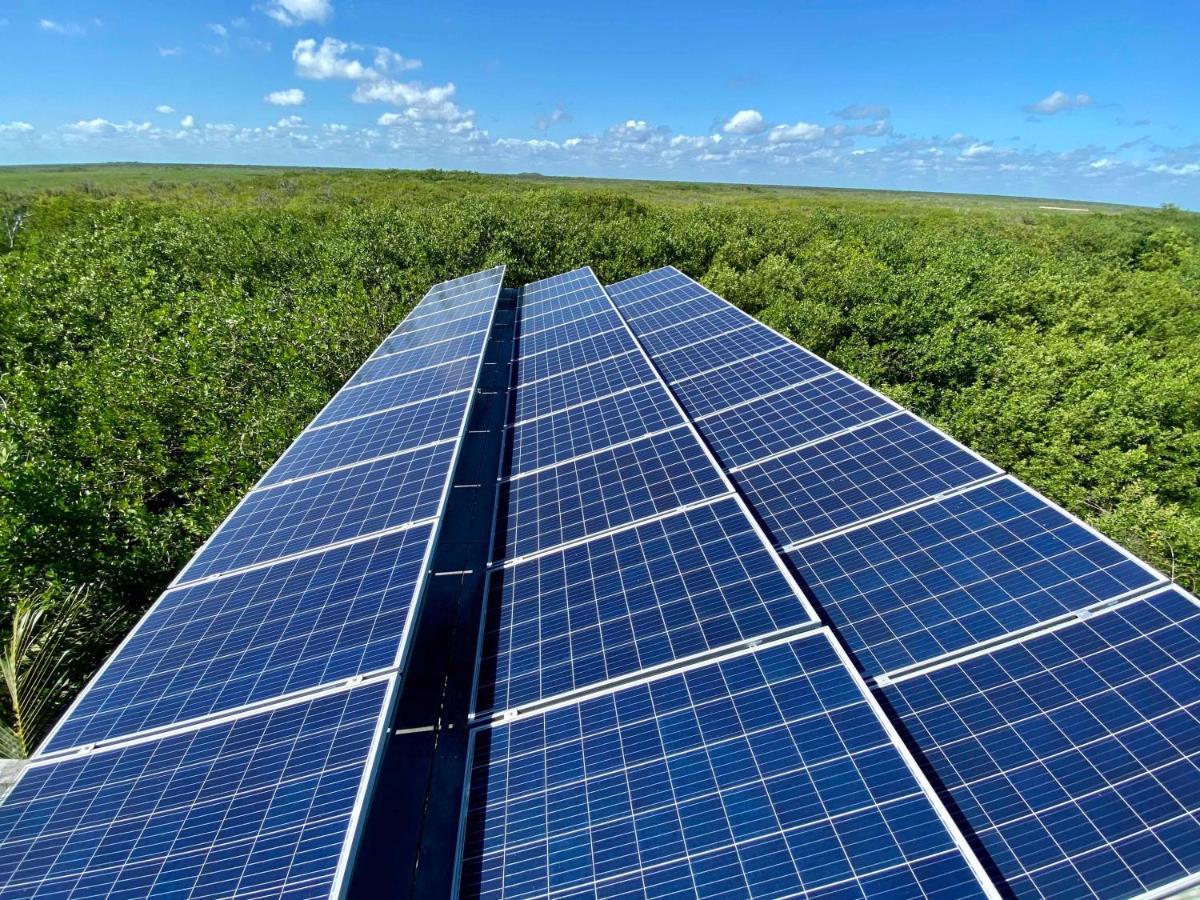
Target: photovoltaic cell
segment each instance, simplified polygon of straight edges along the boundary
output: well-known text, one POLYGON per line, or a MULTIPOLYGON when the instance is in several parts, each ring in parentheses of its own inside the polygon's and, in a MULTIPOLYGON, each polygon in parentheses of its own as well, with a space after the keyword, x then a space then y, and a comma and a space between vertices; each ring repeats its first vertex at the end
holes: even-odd
POLYGON ((674 326, 654 331, 641 331, 635 332, 648 352, 653 356, 709 339, 746 325, 749 321, 744 315, 726 304, 722 307, 686 320, 674 326))
POLYGON ((682 326, 694 319, 708 316, 712 313, 728 309, 728 305, 723 301, 705 292, 687 291, 692 297, 687 298, 682 290, 661 295, 662 304, 655 308, 648 309, 629 321, 636 334, 640 335, 669 328, 682 326))
POLYGON ((620 326, 620 320, 609 304, 606 310, 583 317, 570 317, 563 323, 528 334, 523 326, 518 338, 517 347, 518 354, 523 357, 535 354, 586 337, 604 332, 620 326))
POLYGON ((697 425, 726 467, 735 468, 899 411, 895 404, 840 373, 833 374, 744 403, 700 420, 697 425))
POLYGON ((347 383, 348 386, 355 386, 365 382, 408 374, 473 355, 478 356, 482 343, 477 335, 469 334, 415 349, 371 358, 363 366, 347 383))
POLYGON ((489 630, 481 663, 477 707, 480 711, 508 709, 811 620, 811 616, 734 499, 724 499, 494 572, 489 603, 489 630))
POLYGON ((593 289, 564 299, 562 303, 544 303, 527 314, 523 311, 521 317, 521 329, 524 336, 562 325, 570 321, 582 319, 603 312, 611 311, 612 305, 597 285, 591 285, 593 289))
POLYGON ((655 380, 655 375, 638 352, 632 350, 617 356, 596 362, 563 374, 525 385, 516 394, 514 422, 519 423, 530 418, 610 394, 623 389, 655 380))
POLYGON ((467 399, 462 393, 437 398, 406 407, 304 432, 265 476, 260 486, 267 486, 345 465, 356 463, 391 453, 409 450, 427 444, 456 438, 461 428, 467 399))
POLYGON ((506 545, 508 558, 532 553, 726 492, 719 475, 692 434, 682 427, 561 464, 506 483, 506 545))
POLYGON ((1200 609, 1179 591, 1169 590, 1001 649, 888 686, 886 694, 946 790, 1016 897, 1128 897, 1168 883, 1200 868, 1200 609))
POLYGON ((790 555, 807 584, 867 674, 879 674, 992 639, 1122 595, 1157 581, 1156 574, 1013 480, 1005 479, 803 547, 790 555))
POLYGON ((383 706, 387 682, 375 683, 166 737, 29 767, 0 808, 0 892, 6 899, 159 896, 200 898, 329 896, 333 891, 339 862, 383 706))
POLYGON ((493 308, 489 305, 480 311, 472 313, 443 322, 416 320, 406 320, 387 342, 390 352, 413 349, 451 338, 469 334, 478 334, 482 341, 491 321, 493 308))
POLYGON ((462 880, 464 894, 483 897, 664 895, 833 897, 850 895, 958 898, 982 895, 981 887, 933 806, 823 633, 777 645, 476 732, 462 880))
POLYGON ((180 584, 203 578, 425 519, 435 515, 448 472, 455 445, 447 443, 252 493, 187 566, 179 578, 180 584))
POLYGON ((833 367, 804 350, 791 345, 785 345, 749 357, 719 364, 714 369, 710 363, 703 371, 672 382, 672 387, 689 414, 698 419, 736 404, 794 385, 834 373, 833 367))
POLYGON ((44 753, 97 742, 224 711, 395 665, 428 546, 432 526, 425 525, 233 576, 166 592, 93 682, 46 743, 44 753))
POLYGON ((643 293, 636 293, 637 299, 632 299, 634 294, 626 292, 621 295, 621 306, 631 321, 639 321, 658 312, 690 301, 701 300, 715 301, 723 306, 725 302, 714 295, 702 286, 688 279, 673 278, 666 281, 656 283, 643 293))
POLYGON ((531 356, 519 358, 515 361, 518 385, 570 371, 602 359, 634 350, 635 346, 627 331, 622 328, 615 329, 531 356))
POLYGON ((411 374, 367 384, 360 387, 342 389, 314 420, 312 425, 321 426, 402 406, 409 406, 434 397, 455 392, 464 392, 472 386, 479 366, 479 360, 478 356, 457 360, 411 374))
POLYGON ((802 540, 923 499, 996 473, 997 469, 954 443, 908 413, 857 429, 751 467, 734 474, 753 507, 763 518, 775 540, 781 544, 802 540))
POLYGON ((762 326, 743 320, 744 324, 721 334, 715 333, 688 346, 665 353, 652 354, 652 360, 669 383, 711 369, 724 363, 733 363, 760 352, 790 346, 786 340, 762 326))
POLYGON ((684 420, 660 384, 651 383, 626 392, 594 401, 518 425, 512 431, 512 473, 517 474, 552 464, 660 430, 682 424, 684 420))

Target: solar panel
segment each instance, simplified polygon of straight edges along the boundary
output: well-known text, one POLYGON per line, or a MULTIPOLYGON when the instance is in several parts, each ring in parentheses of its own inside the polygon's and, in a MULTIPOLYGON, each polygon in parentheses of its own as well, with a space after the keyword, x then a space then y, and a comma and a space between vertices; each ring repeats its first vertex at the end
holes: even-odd
POLYGON ((722 494, 727 490, 720 476, 690 432, 681 427, 567 461, 555 467, 526 474, 505 483, 501 501, 506 507, 507 557, 520 557, 722 494))
POLYGON ((425 525, 282 563, 166 592, 82 695, 46 743, 43 752, 50 753, 214 714, 396 665, 429 545, 431 526, 425 525))
POLYGON ((698 419, 714 412, 777 390, 811 381, 835 370, 828 364, 798 347, 783 346, 756 352, 732 361, 679 378, 673 383, 681 402, 692 416, 698 419))
POLYGON ((377 681, 159 738, 142 740, 99 752, 30 765, 0 807, 0 893, 9 898, 42 897, 77 898, 151 896, 192 897, 329 896, 335 892, 369 762, 377 742, 389 681, 377 681))
POLYGON ((431 398, 452 393, 462 393, 472 385, 478 366, 478 348, 474 357, 461 359, 422 370, 419 372, 364 384, 358 387, 344 389, 336 395, 314 420, 313 425, 320 426, 418 403, 431 398))
POLYGON ((739 470, 735 477, 753 507, 760 513, 778 544, 791 544, 915 502, 998 473, 995 467, 956 444, 906 412, 739 470))
POLYGON ((178 583, 185 583, 431 518, 437 512, 455 446, 449 442, 346 469, 251 492, 179 576, 178 583))
POLYGON ((699 428, 723 463, 733 471, 784 451, 817 441, 827 436, 898 413, 899 409, 895 404, 844 375, 836 372, 711 413, 698 421, 699 428))
POLYGON ((477 708, 482 711, 512 708, 814 620, 813 614, 734 500, 726 498, 498 570, 493 575, 477 708))
POLYGON ((478 352, 478 335, 468 334, 409 350, 386 354, 369 358, 347 383, 347 386, 356 386, 365 382, 414 373, 431 367, 458 360, 478 352))
POLYGON ((924 788, 823 632, 667 675, 476 732, 460 889, 465 895, 487 897, 632 895, 773 896, 897 895, 955 898, 983 895, 981 884, 924 788))
POLYGON ((1158 575, 1009 477, 800 548, 791 555, 819 603, 868 674, 880 674, 993 639, 1156 583, 1158 575))
POLYGON ((652 359, 667 381, 671 382, 710 369, 721 364, 734 363, 760 352, 789 346, 785 340, 767 329, 748 323, 721 334, 715 333, 703 336, 692 343, 664 353, 654 355, 652 359))
POLYGON ((522 389, 517 392, 514 422, 519 423, 536 416, 578 404, 628 388, 656 380, 654 372, 636 351, 628 350, 623 353, 585 365, 567 372, 522 385, 522 389))
POLYGON ((625 329, 615 328, 609 331, 596 334, 535 354, 518 357, 515 363, 519 385, 572 371, 600 360, 628 352, 632 349, 632 343, 625 329))
POLYGON ((517 424, 512 431, 513 456, 512 472, 516 474, 554 464, 603 448, 682 424, 684 420, 661 385, 650 383, 517 424))
POLYGON ((897 682, 884 692, 985 851, 1017 897, 1127 897, 1168 884, 1200 868, 1200 607, 1179 591, 1169 590, 975 657, 897 682))
POLYGON ((523 320, 518 344, 518 353, 522 356, 529 356, 563 344, 620 327, 620 320, 612 310, 610 304, 608 309, 579 318, 570 318, 567 322, 528 333, 523 320))

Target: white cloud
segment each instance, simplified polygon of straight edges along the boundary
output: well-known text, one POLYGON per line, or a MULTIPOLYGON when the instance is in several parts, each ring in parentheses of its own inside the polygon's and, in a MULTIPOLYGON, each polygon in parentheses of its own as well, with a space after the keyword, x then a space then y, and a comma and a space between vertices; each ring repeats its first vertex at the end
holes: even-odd
POLYGON ((346 58, 345 54, 352 49, 351 45, 332 37, 326 37, 319 46, 314 39, 304 39, 297 41, 292 53, 296 74, 303 78, 318 80, 338 79, 361 80, 378 77, 378 73, 356 60, 346 58))
POLYGON ((722 130, 727 133, 748 135, 761 133, 767 127, 762 115, 759 111, 752 109, 745 109, 737 112, 722 125, 722 130))
POLYGON ((1200 164, 1196 163, 1188 163, 1179 165, 1157 164, 1150 167, 1150 171, 1154 173, 1172 176, 1189 176, 1200 175, 1200 164))
POLYGON ((81 120, 68 126, 68 130, 79 134, 93 136, 101 136, 122 133, 138 133, 151 131, 152 126, 147 122, 140 123, 128 122, 120 124, 98 117, 90 120, 81 120))
POLYGON ((0 123, 0 134, 26 134, 34 131, 34 127, 30 124, 22 121, 13 121, 6 124, 0 123))
POLYGON ((360 83, 351 98, 358 103, 382 102, 405 108, 403 115, 387 114, 381 117, 379 124, 397 124, 401 118, 411 121, 433 121, 454 122, 471 120, 473 112, 461 110, 453 100, 457 89, 453 83, 437 86, 426 87, 416 82, 401 82, 384 79, 360 83), (382 120, 390 115, 388 122, 382 120))
POLYGON ((959 153, 961 157, 967 159, 976 159, 993 154, 996 150, 991 144, 985 143, 974 143, 959 153))
POLYGON ((301 127, 305 124, 303 118, 297 115, 291 115, 281 118, 274 127, 282 129, 289 129, 301 127))
POLYGON ((292 88, 290 89, 280 90, 268 93, 264 98, 264 101, 271 105, 280 106, 298 106, 303 104, 306 98, 304 91, 298 88, 292 88))
POLYGON ((1036 102, 1028 104, 1023 108, 1029 113, 1041 115, 1053 115, 1061 112, 1090 106, 1093 100, 1087 93, 1081 93, 1071 96, 1060 90, 1056 90, 1045 98, 1036 102))
POLYGON ((555 109, 548 115, 538 117, 535 121, 535 127, 540 131, 545 132, 554 125, 572 121, 572 116, 561 103, 555 107, 555 109))
POLYGON ((386 72, 398 72, 409 71, 421 68, 422 64, 420 60, 405 57, 385 47, 377 47, 375 52, 374 63, 378 70, 386 72))
POLYGON ((167 58, 180 55, 182 51, 180 47, 159 47, 158 50, 160 57, 167 58))
POLYGON ((155 107, 155 111, 161 114, 171 114, 175 112, 175 109, 171 106, 166 104, 162 104, 155 107))
POLYGON ((66 36, 80 36, 86 33, 86 29, 80 24, 73 22, 67 22, 63 23, 45 18, 41 18, 37 22, 39 29, 51 33, 66 36))
POLYGON ((286 26, 297 26, 307 22, 323 23, 329 19, 333 12, 332 0, 273 0, 263 10, 266 14, 279 23, 286 26))
POLYGON ((180 126, 185 129, 192 129, 195 125, 195 121, 194 116, 189 114, 183 117, 180 123, 180 126))
POLYGON ((211 23, 206 26, 208 30, 220 37, 228 37, 228 28, 222 24, 216 23, 211 23))
POLYGON ((608 134, 614 139, 623 143, 641 144, 650 140, 654 136, 654 131, 646 121, 630 119, 625 122, 610 129, 608 134))
POLYGON ((769 141, 773 143, 785 143, 814 141, 825 135, 825 128, 819 125, 801 121, 793 125, 778 125, 769 132, 769 141))
POLYGON ((1096 170, 1107 170, 1121 165, 1118 161, 1108 158, 1102 158, 1089 164, 1089 168, 1096 170))

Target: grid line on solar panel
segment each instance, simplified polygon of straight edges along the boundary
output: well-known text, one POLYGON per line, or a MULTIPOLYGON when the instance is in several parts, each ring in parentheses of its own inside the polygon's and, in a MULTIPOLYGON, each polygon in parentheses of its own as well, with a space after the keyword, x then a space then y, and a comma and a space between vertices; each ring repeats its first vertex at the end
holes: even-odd
POLYGON ((816 599, 868 675, 894 671, 1018 631, 1144 589, 1160 580, 1160 576, 1096 533, 1007 476, 998 481, 899 514, 804 547, 790 555, 816 599))
POLYGON ((261 480, 256 489, 372 460, 396 453, 418 451, 456 438, 463 418, 464 398, 462 394, 454 394, 407 407, 370 414, 336 424, 304 431, 261 480))
POLYGON ((779 347, 768 347, 755 351, 737 359, 723 361, 711 367, 670 381, 673 386, 677 385, 681 386, 685 383, 725 368, 744 363, 782 348, 779 347))
POLYGON ((935 772, 1016 896, 1126 896, 1169 884, 1200 870, 1200 606, 1174 587, 965 660, 898 680, 884 690, 935 772))
POLYGON ((638 336, 650 354, 655 355, 691 346, 697 342, 715 340, 714 336, 755 324, 753 320, 749 320, 739 311, 727 305, 725 307, 687 319, 680 323, 650 332, 639 332, 638 336))
POLYGON ((636 328, 632 317, 629 320, 636 333, 640 336, 659 332, 668 328, 676 327, 691 320, 706 316, 726 308, 725 302, 706 294, 701 296, 689 298, 642 314, 636 321, 636 328))
POLYGON ((389 353, 422 348, 441 342, 447 339, 459 337, 469 334, 481 335, 487 331, 492 317, 492 310, 488 309, 468 317, 434 327, 417 330, 401 330, 388 337, 379 349, 389 353))
POLYGON ((608 400, 625 396, 640 389, 658 385, 658 380, 652 375, 644 381, 626 385, 599 395, 569 403, 550 405, 541 412, 519 419, 507 424, 506 428, 511 429, 571 411, 595 402, 608 400))
MULTIPOLYGON (((774 401, 765 411, 753 410, 754 416, 748 415, 749 407, 742 407, 737 411, 742 414, 726 424, 718 431, 712 421, 700 429, 715 443, 722 442, 717 452, 733 475, 748 467, 769 462, 791 452, 798 452, 823 441, 835 439, 884 422, 903 414, 903 410, 894 408, 890 411, 853 421, 852 413, 846 417, 854 423, 835 430, 820 431, 822 426, 831 428, 835 423, 819 417, 806 429, 807 422, 794 421, 790 422, 767 418, 765 414, 780 408, 786 413, 795 413, 787 399, 781 394, 768 398, 774 401), (817 435, 803 441, 800 436, 807 432, 817 435), (753 429, 739 434, 738 428, 753 429)), ((865 415, 869 410, 857 407, 865 415)))
POLYGON ((455 444, 439 444, 427 450, 387 458, 381 461, 247 494, 239 505, 172 584, 177 586, 223 572, 235 571, 429 519, 437 513, 455 449, 455 444))
POLYGON ((480 354, 436 366, 417 373, 358 386, 343 388, 314 419, 309 428, 324 426, 372 413, 413 405, 425 400, 466 390, 473 386, 480 354))
POLYGON ((734 476, 754 508, 762 516, 777 543, 791 550, 800 542, 985 478, 999 475, 998 470, 910 414, 902 414, 742 470, 734 476))
POLYGON ((435 312, 427 316, 415 319, 411 317, 404 320, 392 335, 407 334, 417 336, 422 332, 432 329, 441 329, 467 319, 474 319, 484 315, 490 315, 492 311, 488 310, 481 312, 475 308, 468 312, 454 315, 447 318, 439 318, 435 321, 424 321, 445 314, 441 312, 435 312))
POLYGON ((571 319, 564 323, 542 330, 531 336, 519 332, 517 340, 517 352, 520 357, 527 357, 572 343, 580 339, 599 334, 619 326, 620 322, 614 311, 610 308, 580 319, 571 319))
POLYGON ((206 722, 202 727, 97 752, 29 766, 0 809, 0 890, 7 896, 53 896, 57 897, 140 896, 162 893, 193 897, 328 895, 337 890, 346 841, 359 814, 366 766, 378 747, 382 713, 392 680, 386 678, 296 701, 284 706, 206 722))
POLYGON ((165 591, 75 702, 39 750, 39 756, 205 717, 401 664, 433 527, 425 525, 244 573, 165 591))
POLYGON ((530 383, 578 369, 599 359, 623 354, 634 348, 627 331, 620 326, 607 332, 591 336, 527 357, 518 357, 515 362, 518 390, 530 383))
POLYGON ((511 445, 511 478, 522 477, 525 473, 549 467, 681 425, 684 421, 664 389, 656 381, 646 385, 534 419, 513 429, 511 445))
POLYGON ((385 378, 414 374, 438 365, 457 361, 469 356, 479 354, 476 335, 465 335, 416 349, 369 357, 352 377, 346 383, 347 387, 385 378))
POLYGON ((531 315, 521 314, 521 333, 523 337, 530 337, 573 320, 585 318, 610 310, 611 306, 603 296, 598 294, 588 296, 563 306, 556 306, 543 312, 531 315))
POLYGON ((944 898, 984 894, 979 870, 928 789, 898 747, 866 691, 845 665, 825 631, 762 647, 472 733, 472 768, 460 887, 468 894, 483 896, 649 893, 832 896, 837 887, 874 894, 887 889, 944 898))
POLYGON ((764 349, 775 349, 786 345, 786 341, 769 330, 747 325, 669 352, 655 355, 654 362, 668 382, 673 382, 703 369, 715 367, 718 362, 735 362, 764 349))
MULTIPOLYGON (((478 305, 483 301, 491 301, 496 295, 496 284, 480 286, 456 295, 433 298, 425 298, 414 307, 404 321, 428 318, 433 315, 444 314, 452 311, 470 306, 478 305)), ((397 327, 403 324, 403 320, 397 327)))
POLYGON ((416 347, 395 346, 392 342, 392 337, 385 339, 367 359, 371 361, 387 358, 395 357, 407 354, 417 354, 450 342, 456 342, 475 338, 476 334, 468 334, 464 335, 453 335, 434 341, 429 341, 416 347))
POLYGON ((513 426, 637 386, 656 381, 655 374, 634 350, 622 354, 524 385, 516 393, 516 402, 513 414, 513 426))
POLYGON ((734 499, 727 498, 615 532, 508 568, 492 570, 483 656, 479 665, 476 713, 509 709, 691 657, 721 647, 807 623, 816 624, 815 615, 734 499))
POLYGON ((506 533, 506 556, 516 558, 545 550, 594 533, 663 513, 693 502, 728 492, 723 480, 685 424, 674 429, 601 451, 504 483, 507 502, 506 533))
POLYGON ((714 296, 700 285, 693 283, 675 285, 658 294, 632 301, 623 301, 627 317, 631 323, 642 318, 672 309, 687 303, 710 298, 714 296), (654 301, 651 305, 650 300, 654 301))
POLYGON ((460 362, 466 360, 478 360, 478 349, 469 354, 454 357, 441 363, 434 363, 419 369, 388 374, 377 377, 355 380, 353 384, 347 383, 342 389, 350 389, 359 388, 400 377, 415 375, 444 364, 460 362))

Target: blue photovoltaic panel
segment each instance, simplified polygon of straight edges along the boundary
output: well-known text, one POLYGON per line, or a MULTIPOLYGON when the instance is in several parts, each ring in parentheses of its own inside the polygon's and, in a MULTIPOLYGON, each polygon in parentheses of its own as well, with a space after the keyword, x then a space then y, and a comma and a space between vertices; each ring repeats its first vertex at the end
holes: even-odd
POLYGON ((607 291, 622 308, 629 307, 633 315, 640 310, 637 304, 654 302, 658 296, 668 291, 689 287, 704 289, 699 284, 685 277, 673 267, 667 266, 634 276, 608 286, 607 291))
POLYGON ((730 468, 736 468, 778 453, 899 411, 899 407, 840 372, 776 392, 712 415, 696 423, 723 463, 730 468))
POLYGON ((741 402, 790 386, 816 379, 834 372, 833 367, 799 347, 788 344, 713 368, 706 366, 704 371, 673 381, 673 388, 690 415, 699 418, 741 402))
POLYGON ((492 577, 484 655, 480 663, 478 711, 508 709, 742 640, 811 621, 811 615, 734 499, 725 499, 496 571, 492 577))
POLYGON ((482 897, 577 896, 906 896, 954 900, 983 894, 976 876, 862 693, 823 633, 777 645, 476 732, 462 875, 463 894, 482 897))
POLYGON ((681 424, 684 420, 663 387, 657 382, 514 426, 511 472, 515 474, 557 463, 573 457, 681 424))
POLYGON ((679 324, 656 331, 643 331, 639 329, 636 334, 652 357, 701 341, 719 342, 724 334, 747 325, 751 322, 744 314, 727 305, 696 317, 690 318, 679 324))
POLYGON ((998 469, 957 445, 907 412, 741 470, 734 476, 776 540, 780 545, 802 540, 923 499, 997 473, 998 469))
POLYGON ((42 752, 53 752, 212 714, 395 665, 428 546, 432 526, 425 525, 233 576, 174 590, 163 595, 53 733, 42 752))
POLYGON ((508 557, 522 556, 724 493, 726 489, 717 471, 691 432, 682 427, 611 449, 607 449, 507 483, 506 547, 508 557))
POLYGON ((665 353, 652 354, 652 360, 668 382, 674 382, 679 379, 712 369, 723 364, 737 362, 762 351, 791 346, 787 341, 767 328, 744 320, 744 326, 720 335, 712 335, 707 339, 698 340, 695 344, 665 353))
POLYGON ((479 334, 481 341, 491 322, 494 304, 490 301, 486 304, 480 304, 476 311, 465 313, 461 310, 455 310, 446 321, 438 321, 439 317, 431 317, 427 320, 406 320, 389 339, 389 344, 396 350, 419 347, 450 338, 470 334, 479 334))
POLYGON ((625 328, 614 328, 613 330, 579 340, 535 355, 518 358, 515 362, 518 385, 567 372, 609 357, 627 352, 635 349, 635 345, 625 328))
POLYGON ((793 551, 791 557, 818 601, 867 674, 879 674, 958 650, 1151 585, 1158 579, 1149 569, 1014 481, 1006 478, 793 551))
POLYGON ((522 335, 527 335, 600 313, 612 310, 612 304, 596 284, 593 291, 572 296, 564 301, 570 305, 555 303, 543 303, 530 312, 522 311, 521 320, 522 335))
POLYGON ((461 393, 433 399, 411 406, 304 432, 261 481, 260 487, 397 452, 409 450, 431 443, 457 438, 462 426, 465 398, 461 393))
MULTIPOLYGON (((675 291, 661 296, 662 304, 657 307, 643 306, 646 311, 629 320, 637 335, 681 325, 699 317, 706 316, 716 311, 728 309, 728 305, 722 300, 704 292, 689 299, 680 296, 675 291)), ((626 312, 627 316, 633 316, 632 312, 626 312)))
POLYGON ((479 355, 428 368, 419 372, 366 384, 360 387, 342 389, 313 421, 313 425, 320 426, 403 406, 409 406, 430 398, 454 392, 464 392, 473 385, 479 366, 479 355))
POLYGON ((591 400, 627 388, 656 380, 654 373, 636 350, 631 350, 623 354, 590 364, 563 374, 525 385, 516 394, 516 405, 513 419, 516 424, 533 417, 591 400))
POLYGON ((517 352, 520 357, 527 357, 588 337, 621 327, 621 321, 609 304, 608 310, 582 318, 569 320, 563 324, 539 331, 527 336, 523 326, 517 343, 517 352))
POLYGON ((454 443, 446 443, 319 476, 252 492, 183 571, 178 583, 198 580, 207 576, 252 565, 432 517, 437 511, 454 451, 454 443))
POLYGON ((620 294, 621 306, 631 321, 639 321, 644 317, 677 305, 697 300, 714 300, 721 305, 725 303, 702 286, 688 279, 681 280, 675 278, 653 284, 648 290, 635 292, 625 291, 620 294))
POLYGON ((884 691, 948 793, 1016 897, 1130 897, 1200 870, 1200 607, 1176 590, 1170 590, 960 663, 897 682, 884 691))
POLYGON ((414 373, 438 365, 471 356, 478 356, 482 343, 477 334, 470 334, 414 349, 369 359, 346 384, 353 387, 365 382, 414 373))
POLYGON ((374 683, 163 738, 30 767, 0 807, 0 893, 7 899, 165 896, 197 898, 330 896, 385 700, 387 682, 374 683))
POLYGON ((523 310, 540 312, 552 305, 559 306, 587 296, 594 296, 600 293, 598 282, 589 267, 582 267, 577 269, 527 284, 522 290, 521 305, 523 310))

